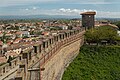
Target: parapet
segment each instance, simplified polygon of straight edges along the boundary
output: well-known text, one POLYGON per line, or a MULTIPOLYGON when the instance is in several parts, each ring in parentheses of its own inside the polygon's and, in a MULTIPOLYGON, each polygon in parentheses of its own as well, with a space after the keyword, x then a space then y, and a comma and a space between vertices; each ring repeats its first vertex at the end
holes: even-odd
POLYGON ((94 11, 90 11, 88 12, 84 12, 79 15, 96 15, 96 12, 94 11))

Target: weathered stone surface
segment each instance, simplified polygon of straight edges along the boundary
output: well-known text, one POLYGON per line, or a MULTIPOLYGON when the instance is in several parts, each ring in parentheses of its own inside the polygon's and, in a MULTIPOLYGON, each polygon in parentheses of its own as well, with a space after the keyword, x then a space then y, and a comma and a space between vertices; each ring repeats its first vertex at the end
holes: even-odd
POLYGON ((53 59, 52 57, 49 61, 46 62, 48 63, 44 63, 46 64, 40 67, 45 68, 45 70, 43 71, 41 71, 41 80, 60 80, 61 76, 64 71, 64 70, 68 63, 69 64, 73 58, 74 57, 78 54, 79 54, 79 50, 81 45, 80 42, 81 44, 82 40, 78 40, 80 41, 77 41, 60 49, 54 57, 53 55, 53 59))

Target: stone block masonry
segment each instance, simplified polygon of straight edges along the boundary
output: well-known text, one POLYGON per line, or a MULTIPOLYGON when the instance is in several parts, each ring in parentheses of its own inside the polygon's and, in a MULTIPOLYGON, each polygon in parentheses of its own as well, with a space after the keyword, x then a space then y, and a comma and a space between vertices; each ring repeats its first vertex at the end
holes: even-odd
POLYGON ((41 80, 60 80, 61 78, 62 73, 63 75, 64 70, 66 67, 71 61, 71 59, 72 61, 74 57, 75 58, 79 53, 80 45, 81 47, 83 39, 81 39, 71 44, 64 47, 57 52, 56 51, 57 54, 46 63, 42 66, 40 66, 45 68, 45 70, 43 71, 41 71, 41 80))

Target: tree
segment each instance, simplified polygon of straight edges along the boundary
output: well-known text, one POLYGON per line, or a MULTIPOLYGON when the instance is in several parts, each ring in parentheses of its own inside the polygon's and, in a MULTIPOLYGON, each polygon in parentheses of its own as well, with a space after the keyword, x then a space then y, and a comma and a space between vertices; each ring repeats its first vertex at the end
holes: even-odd
POLYGON ((71 30, 72 30, 73 27, 72 26, 68 26, 68 29, 71 30))
POLYGON ((110 44, 111 42, 112 44, 113 40, 114 42, 117 36, 117 31, 113 28, 110 26, 99 26, 101 27, 94 28, 87 31, 86 30, 85 37, 85 38, 88 43, 92 43, 93 42, 98 44, 99 43, 103 40, 105 40, 109 42, 110 44))
POLYGON ((3 43, 6 43, 6 38, 7 40, 6 35, 6 33, 4 32, 2 37, 1 40, 3 43))
POLYGON ((101 30, 94 28, 95 29, 91 29, 87 31, 86 30, 85 37, 86 41, 90 44, 91 43, 97 43, 97 46, 100 41, 102 37, 101 34, 102 36, 101 32, 102 34, 101 30))
POLYGON ((117 27, 118 25, 119 31, 120 29, 120 21, 118 21, 114 23, 117 27))

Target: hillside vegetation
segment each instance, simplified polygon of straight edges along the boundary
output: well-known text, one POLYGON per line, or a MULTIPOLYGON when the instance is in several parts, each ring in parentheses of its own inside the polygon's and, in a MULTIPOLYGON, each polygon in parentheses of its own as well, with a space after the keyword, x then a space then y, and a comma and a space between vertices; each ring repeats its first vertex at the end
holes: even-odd
POLYGON ((89 45, 81 47, 80 52, 80 53, 77 57, 69 66, 64 73, 62 80, 120 80, 120 47, 118 46, 87 46, 89 45))
POLYGON ((117 30, 114 28, 110 26, 101 26, 99 27, 90 29, 86 31, 85 36, 85 41, 90 44, 91 43, 96 43, 98 44, 96 45, 101 44, 102 41, 105 41, 109 44, 116 44, 114 43, 118 44, 115 42, 120 40, 120 38, 117 33, 117 30))

